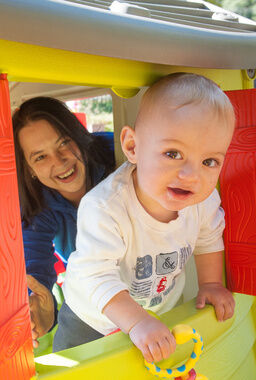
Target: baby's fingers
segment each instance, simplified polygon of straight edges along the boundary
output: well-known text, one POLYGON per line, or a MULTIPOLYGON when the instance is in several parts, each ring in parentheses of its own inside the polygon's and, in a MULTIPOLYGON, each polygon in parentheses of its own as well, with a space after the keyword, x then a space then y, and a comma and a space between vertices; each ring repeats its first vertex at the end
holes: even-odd
POLYGON ((205 295, 201 294, 203 295, 199 294, 197 297, 196 302, 196 308, 198 309, 202 309, 204 308, 206 303, 206 299, 205 295))
POLYGON ((217 303, 215 306, 215 311, 217 320, 220 321, 224 321, 225 312, 225 308, 223 304, 221 303, 217 303))
POLYGON ((153 358, 153 361, 156 362, 169 358, 171 354, 175 351, 176 346, 176 342, 173 336, 168 337, 164 337, 160 340, 157 342, 153 342, 149 345, 149 349, 153 358))
POLYGON ((154 363, 155 362, 158 362, 162 360, 163 358, 162 352, 158 343, 157 342, 153 342, 149 344, 149 347, 148 345, 150 351, 153 358, 154 363))
POLYGON ((224 321, 232 317, 234 313, 235 306, 235 302, 233 297, 231 293, 229 292, 228 294, 226 291, 226 297, 219 300, 214 304, 217 318, 220 321, 224 321))
POLYGON ((151 363, 155 360, 154 359, 152 355, 148 346, 146 345, 141 347, 137 346, 140 350, 141 351, 143 356, 147 362, 151 363))
POLYGON ((225 311, 224 318, 222 319, 226 320, 232 317, 234 313, 234 304, 232 303, 227 303, 225 306, 225 311))
POLYGON ((175 351, 176 347, 176 342, 174 337, 170 333, 170 337, 163 338, 160 342, 159 340, 159 344, 161 351, 163 360, 169 358, 171 354, 175 351))

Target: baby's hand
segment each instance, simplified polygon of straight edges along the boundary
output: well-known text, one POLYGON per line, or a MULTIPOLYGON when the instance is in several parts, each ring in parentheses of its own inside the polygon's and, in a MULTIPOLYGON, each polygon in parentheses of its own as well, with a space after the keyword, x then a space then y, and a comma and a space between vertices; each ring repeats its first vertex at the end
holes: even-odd
POLYGON ((150 316, 147 316, 136 324, 132 328, 129 333, 129 335, 132 341, 141 351, 145 359, 149 362, 157 362, 161 360, 169 357, 175 350, 176 346, 176 342, 174 337, 168 328, 161 322, 155 318, 150 316))
POLYGON ((217 319, 220 321, 224 321, 232 317, 234 313, 235 303, 232 293, 227 289, 220 283, 204 283, 200 285, 199 290, 196 301, 196 306, 199 310, 205 307, 205 304, 211 304, 214 306, 217 319))

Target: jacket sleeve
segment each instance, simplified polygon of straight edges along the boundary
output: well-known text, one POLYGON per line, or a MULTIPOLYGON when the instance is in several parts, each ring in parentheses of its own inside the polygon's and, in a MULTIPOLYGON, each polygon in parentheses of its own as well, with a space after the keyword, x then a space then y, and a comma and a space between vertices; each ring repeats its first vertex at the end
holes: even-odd
POLYGON ((53 286, 56 281, 57 277, 54 267, 54 265, 57 260, 54 255, 54 250, 53 241, 57 228, 57 223, 54 216, 50 210, 45 210, 34 218, 29 226, 22 225, 23 240, 26 266, 26 272, 31 275, 44 285, 51 291, 53 286))

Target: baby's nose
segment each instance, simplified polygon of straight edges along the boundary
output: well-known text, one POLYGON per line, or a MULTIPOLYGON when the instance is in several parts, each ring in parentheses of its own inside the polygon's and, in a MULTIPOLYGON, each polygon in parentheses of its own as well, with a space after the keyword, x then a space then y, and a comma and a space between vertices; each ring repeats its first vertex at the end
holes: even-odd
POLYGON ((197 181, 199 180, 200 176, 200 170, 198 166, 194 164, 190 164, 186 163, 188 164, 183 165, 178 172, 178 177, 183 180, 187 180, 196 182, 197 181))

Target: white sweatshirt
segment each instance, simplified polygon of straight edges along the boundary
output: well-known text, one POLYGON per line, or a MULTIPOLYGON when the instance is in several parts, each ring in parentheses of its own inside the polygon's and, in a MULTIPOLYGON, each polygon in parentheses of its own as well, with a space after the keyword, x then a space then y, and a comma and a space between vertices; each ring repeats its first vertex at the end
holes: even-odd
POLYGON ((175 306, 183 291, 185 280, 184 266, 191 255, 208 253, 220 251, 224 249, 222 234, 224 227, 224 212, 220 206, 220 199, 216 189, 204 202, 188 207, 178 212, 178 218, 167 223, 163 223, 156 220, 147 213, 137 199, 131 174, 135 167, 127 162, 83 197, 78 210, 78 231, 76 243, 76 251, 70 255, 63 289, 66 303, 79 318, 103 334, 108 334, 117 328, 101 311, 108 302, 118 293, 123 290, 128 290, 131 296, 146 309, 162 314, 175 306))

